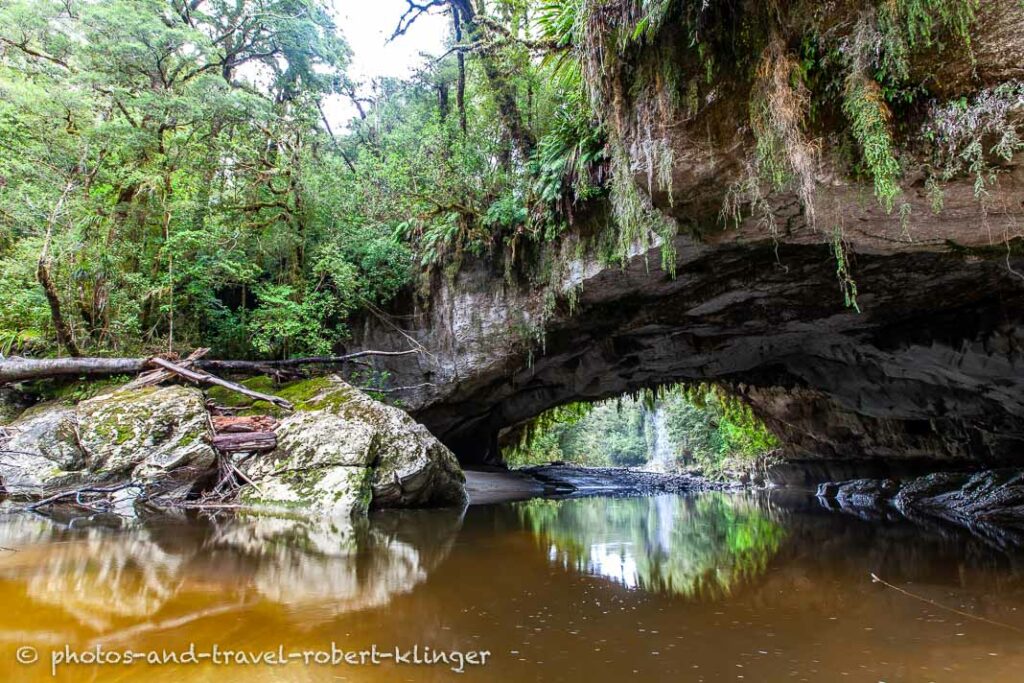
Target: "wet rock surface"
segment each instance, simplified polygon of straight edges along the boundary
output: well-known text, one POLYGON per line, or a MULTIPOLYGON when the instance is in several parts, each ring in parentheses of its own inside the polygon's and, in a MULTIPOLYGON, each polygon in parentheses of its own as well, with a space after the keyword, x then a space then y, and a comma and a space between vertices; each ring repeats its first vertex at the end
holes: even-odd
POLYGON ((1017 469, 999 469, 976 472, 942 472, 930 474, 901 483, 890 479, 867 479, 823 483, 818 487, 817 496, 822 505, 861 516, 884 515, 897 511, 908 518, 930 516, 971 528, 980 527, 988 535, 1004 536, 1008 533, 1021 536, 1012 529, 1024 531, 1024 471, 1017 469), (1006 531, 994 531, 1004 527, 1006 531))
POLYGON ((580 467, 568 465, 545 465, 525 468, 518 471, 531 477, 543 485, 547 493, 569 495, 615 494, 626 495, 646 495, 662 493, 678 493, 738 489, 743 487, 737 483, 712 481, 703 477, 684 473, 677 474, 646 471, 628 468, 606 467, 580 467))
POLYGON ((591 496, 639 496, 669 493, 691 493, 709 491, 739 490, 745 488, 742 483, 717 481, 686 473, 667 473, 617 467, 585 467, 562 464, 549 464, 511 470, 493 467, 466 469, 466 486, 470 505, 496 503, 545 497, 564 498, 591 496))
POLYGON ((1024 471, 1009 469, 987 471, 971 474, 957 473, 953 474, 937 473, 910 482, 901 488, 894 501, 898 508, 932 512, 965 520, 999 524, 1008 523, 1024 526, 1024 471))
POLYGON ((818 487, 817 494, 818 498, 835 499, 841 506, 864 507, 870 507, 893 498, 899 490, 899 484, 893 480, 887 479, 878 480, 872 479, 861 479, 838 483, 831 482, 822 484, 818 487))

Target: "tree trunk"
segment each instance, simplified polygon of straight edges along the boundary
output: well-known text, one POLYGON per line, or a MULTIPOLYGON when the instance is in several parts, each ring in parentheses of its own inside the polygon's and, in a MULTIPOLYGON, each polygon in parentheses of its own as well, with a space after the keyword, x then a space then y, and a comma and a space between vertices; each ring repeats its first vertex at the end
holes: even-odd
POLYGON ((213 437, 211 446, 222 452, 234 452, 267 451, 273 450, 277 444, 276 434, 272 432, 250 432, 246 433, 233 433, 219 434, 213 437))
POLYGON ((229 390, 257 400, 271 403, 291 411, 294 407, 290 402, 275 396, 254 391, 236 383, 225 380, 208 373, 194 371, 182 365, 177 364, 160 357, 153 357, 147 363, 159 366, 195 383, 219 386, 229 390))
MULTIPOLYGON (((459 50, 456 55, 458 71, 456 93, 456 101, 459 117, 460 129, 465 136, 468 128, 465 104, 465 89, 466 83, 465 60, 465 55, 463 51, 459 50)), ((457 46, 461 44, 463 36, 462 31, 462 22, 460 13, 457 7, 453 5, 452 10, 454 29, 454 35, 457 46)))
POLYGON ((66 349, 70 356, 77 357, 81 355, 68 324, 63 315, 59 295, 50 273, 50 248, 54 224, 58 219, 66 199, 73 186, 73 181, 69 179, 51 214, 47 224, 43 247, 37 265, 37 279, 44 290, 57 336, 58 343, 66 349))
MULTIPOLYGON (((524 124, 516 99, 514 88, 500 70, 494 59, 486 53, 480 56, 484 72, 493 92, 499 115, 509 134, 510 138, 524 160, 531 156, 536 143, 532 134, 524 124)), ((465 22, 466 34, 471 44, 484 39, 483 27, 475 20, 476 14, 470 0, 450 0, 451 5, 465 22)))
MULTIPOLYGON (((15 357, 0 360, 0 384, 23 381, 73 376, 97 377, 121 374, 134 374, 155 366, 167 367, 165 359, 135 358, 88 358, 32 359, 15 357)), ((367 350, 341 356, 328 356, 297 358, 273 361, 197 360, 191 363, 183 362, 175 365, 179 368, 194 367, 206 371, 221 371, 242 374, 265 374, 276 369, 312 365, 341 365, 356 359, 371 356, 399 356, 421 352, 417 350, 397 351, 379 351, 367 350)), ((264 401, 268 397, 260 396, 264 401)))
POLYGON ((77 358, 37 359, 11 358, 0 361, 0 384, 23 381, 74 376, 96 377, 113 375, 138 373, 146 368, 148 359, 142 358, 77 358))

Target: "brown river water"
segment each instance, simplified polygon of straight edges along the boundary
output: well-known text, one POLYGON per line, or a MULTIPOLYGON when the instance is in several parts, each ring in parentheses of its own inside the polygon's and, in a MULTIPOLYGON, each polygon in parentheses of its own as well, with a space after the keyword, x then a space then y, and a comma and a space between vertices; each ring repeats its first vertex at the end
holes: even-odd
POLYGON ((165 517, 126 521, 110 517, 48 519, 23 513, 0 517, 0 681, 583 681, 943 681, 1024 681, 1024 554, 996 536, 981 537, 934 522, 914 524, 902 519, 864 519, 823 509, 803 496, 704 493, 688 496, 538 500, 446 510, 384 512, 356 525, 229 515, 165 517), (892 586, 872 581, 872 572, 892 586))

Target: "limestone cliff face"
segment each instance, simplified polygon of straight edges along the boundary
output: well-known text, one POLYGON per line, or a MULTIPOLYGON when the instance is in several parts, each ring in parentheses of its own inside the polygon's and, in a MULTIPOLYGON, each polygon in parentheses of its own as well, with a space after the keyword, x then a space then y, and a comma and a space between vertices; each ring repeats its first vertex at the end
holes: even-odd
MULTIPOLYGON (((710 244, 677 237, 681 265, 674 279, 657 269, 657 251, 634 258, 624 269, 578 262, 565 289, 582 284, 574 310, 562 305, 546 320, 543 345, 521 331, 531 322, 543 320, 544 301, 541 294, 501 283, 482 265, 437 288, 431 309, 412 312, 418 326, 407 330, 433 354, 388 359, 395 384, 432 383, 406 399, 413 414, 467 461, 493 454, 499 432, 556 405, 575 400, 602 399, 632 390, 677 381, 723 381, 746 398, 787 443, 793 457, 928 457, 1018 463, 1024 431, 1024 373, 1022 369, 1024 285, 1008 268, 1006 258, 986 259, 925 247, 856 254, 861 313, 843 306, 829 252, 823 246, 766 241, 745 243, 739 237, 710 244)), ((409 341, 388 326, 367 324, 362 343, 373 348, 406 348, 409 341)), ((1010 266, 1024 272, 1024 259, 1012 256, 1010 266)))
MULTIPOLYGON (((693 108, 663 106, 672 99, 663 80, 638 81, 646 63, 675 59, 680 36, 673 23, 602 66, 605 117, 614 141, 626 150, 636 188, 653 208, 677 221, 675 277, 660 269, 659 237, 638 238, 623 264, 607 264, 577 248, 581 235, 569 235, 545 261, 546 278, 503 277, 500 258, 465 263, 454 279, 435 277, 426 302, 409 300, 395 307, 391 321, 369 319, 356 335, 359 347, 406 350, 411 336, 430 353, 377 360, 398 385, 428 384, 402 396, 408 408, 465 461, 495 458, 500 433, 553 406, 678 381, 720 381, 745 398, 783 439, 792 458, 932 458, 986 464, 1024 462, 1024 253, 1024 169, 1020 150, 1009 159, 985 157, 996 175, 979 196, 972 176, 962 173, 944 181, 941 211, 933 210, 934 188, 926 181, 935 152, 922 147, 922 131, 958 101, 987 108, 993 87, 1010 94, 999 104, 1003 125, 1018 126, 1024 109, 1024 96, 1014 89, 1024 74, 1024 8, 1015 0, 981 2, 972 27, 971 50, 960 49, 953 40, 909 53, 908 72, 927 75, 929 96, 898 111, 893 133, 903 171, 892 211, 875 199, 871 180, 841 165, 841 129, 826 120, 806 125, 804 139, 823 151, 814 164, 813 215, 799 184, 766 188, 744 185, 756 147, 749 106, 758 86, 745 71, 700 88, 693 108), (858 311, 844 304, 835 251, 837 243, 856 288, 858 311), (739 220, 723 223, 718 217, 730 194, 741 194, 739 220), (764 227, 769 213, 775 234, 764 227)), ((839 42, 850 40, 875 4, 850 0, 820 4, 831 13, 820 29, 839 42)), ((766 50, 768 72, 776 59, 789 59, 794 37, 781 32, 777 58, 766 50)), ((986 150, 996 144, 982 119, 974 124, 986 150)))

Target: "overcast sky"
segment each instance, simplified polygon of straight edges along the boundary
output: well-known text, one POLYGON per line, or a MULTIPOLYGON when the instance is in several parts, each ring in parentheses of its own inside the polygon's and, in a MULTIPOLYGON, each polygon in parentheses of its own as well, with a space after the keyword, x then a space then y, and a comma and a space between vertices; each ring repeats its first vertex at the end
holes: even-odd
MULTIPOLYGON (((353 52, 353 60, 347 72, 354 81, 369 84, 372 79, 382 77, 409 77, 424 61, 421 53, 437 56, 443 52, 443 43, 449 31, 450 20, 447 14, 430 14, 421 16, 405 34, 387 43, 407 5, 405 0, 331 0, 334 6, 337 23, 353 52)), ((334 98, 324 107, 333 128, 340 129, 356 113, 354 108, 345 98, 334 98)))

